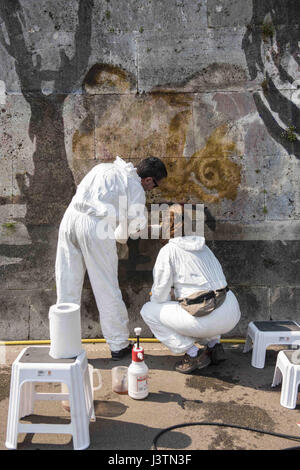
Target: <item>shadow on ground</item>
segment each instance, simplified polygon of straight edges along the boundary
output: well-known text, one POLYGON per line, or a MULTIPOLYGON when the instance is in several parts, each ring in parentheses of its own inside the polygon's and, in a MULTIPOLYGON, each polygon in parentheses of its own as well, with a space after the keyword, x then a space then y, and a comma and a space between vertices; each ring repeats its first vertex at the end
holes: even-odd
MULTIPOLYGON (((267 350, 265 365, 264 369, 258 369, 251 366, 251 351, 247 353, 243 353, 243 345, 234 349, 225 347, 227 360, 217 366, 212 365, 201 370, 196 370, 189 375, 189 377, 201 377, 201 386, 198 390, 203 391, 210 387, 221 391, 237 385, 248 387, 258 390, 273 391, 271 387, 278 350, 267 350)), ((175 364, 181 357, 170 355, 167 353, 163 356, 152 355, 145 353, 145 362, 148 366, 150 370, 173 371, 175 364)), ((109 358, 92 359, 88 361, 96 368, 103 370, 111 370, 112 367, 119 365, 129 366, 131 361, 129 357, 115 363, 109 358)), ((191 379, 188 386, 196 386, 198 379, 191 379)), ((165 402, 165 398, 159 395, 158 401, 165 402)))
MULTIPOLYGON (((90 446, 87 450, 93 450, 97 449, 106 450, 116 449, 121 450, 128 450, 128 444, 130 441, 130 450, 151 450, 153 445, 153 439, 161 430, 161 428, 156 428, 131 422, 107 419, 99 417, 97 412, 97 422, 90 422, 90 434, 93 438, 90 446), (112 435, 114 440, 112 444, 112 435)), ((34 434, 26 434, 23 441, 18 443, 18 450, 24 450, 28 449, 33 450, 64 450, 73 449, 73 442, 71 436, 69 442, 65 442, 61 444, 49 444, 33 443, 34 434)), ((171 431, 161 438, 160 442, 166 450, 177 449, 184 449, 190 445, 191 441, 190 437, 180 431, 171 431)), ((40 415, 38 416, 32 415, 27 417, 22 420, 30 423, 61 424, 68 424, 70 419, 62 417, 52 417, 40 415)))

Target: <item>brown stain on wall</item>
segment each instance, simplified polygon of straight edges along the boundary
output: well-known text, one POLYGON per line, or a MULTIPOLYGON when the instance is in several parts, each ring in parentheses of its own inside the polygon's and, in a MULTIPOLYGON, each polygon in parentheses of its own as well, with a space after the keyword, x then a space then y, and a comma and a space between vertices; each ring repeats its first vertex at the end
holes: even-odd
POLYGON ((111 92, 124 93, 129 92, 135 83, 135 79, 127 72, 119 67, 109 64, 95 64, 89 71, 86 76, 84 82, 83 86, 87 93, 94 94, 107 92, 111 92))
POLYGON ((195 175, 204 186, 210 190, 217 191, 219 199, 225 198, 234 200, 237 195, 237 189, 241 181, 240 168, 237 164, 230 160, 230 156, 237 152, 236 144, 227 137, 228 127, 224 125, 216 129, 208 139, 205 147, 194 155, 193 168, 195 175))
MULTIPOLYGON (((228 126, 224 124, 214 130, 207 140, 206 145, 200 150, 196 152, 188 159, 184 158, 166 162, 169 172, 169 176, 165 183, 161 187, 163 197, 170 198, 176 200, 182 200, 186 195, 197 196, 202 202, 212 203, 216 203, 224 198, 235 200, 241 179, 240 166, 233 162, 230 157, 236 150, 236 144, 227 137, 228 130, 228 126)), ((171 142, 178 141, 178 130, 174 137, 174 132, 170 127, 170 132, 169 139, 171 142)))
POLYGON ((79 155, 80 156, 84 157, 82 158, 84 159, 88 158, 88 155, 92 156, 94 152, 94 132, 93 130, 89 132, 85 133, 83 133, 78 130, 76 130, 73 137, 72 146, 73 155, 77 156, 77 160, 79 155))
POLYGON ((84 161, 94 159, 96 163, 113 160, 118 155, 129 160, 139 160, 151 155, 159 157, 165 162, 169 176, 160 189, 160 198, 182 202, 194 197, 204 203, 216 203, 224 198, 235 200, 241 179, 240 168, 230 157, 237 151, 236 144, 228 136, 228 126, 224 124, 215 129, 208 138, 204 147, 196 151, 188 158, 184 156, 188 133, 193 121, 193 96, 185 93, 151 93, 140 95, 127 93, 132 84, 124 71, 113 66, 98 64, 89 71, 84 82, 84 88, 90 94, 98 94, 102 91, 100 106, 96 109, 95 130, 92 126, 94 122, 89 115, 80 128, 73 135, 73 157, 77 170, 80 165, 84 166, 84 161), (112 86, 118 91, 118 97, 105 94, 107 89, 112 86))

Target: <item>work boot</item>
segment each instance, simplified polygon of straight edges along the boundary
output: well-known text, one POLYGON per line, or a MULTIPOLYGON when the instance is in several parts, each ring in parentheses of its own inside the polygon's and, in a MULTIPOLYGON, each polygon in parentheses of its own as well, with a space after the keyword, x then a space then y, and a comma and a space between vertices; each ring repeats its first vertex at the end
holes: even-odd
POLYGON ((207 351, 213 365, 217 365, 226 360, 226 357, 224 349, 221 343, 217 343, 211 348, 207 346, 207 351))
POLYGON ((192 357, 187 354, 185 354, 182 361, 176 363, 175 366, 175 370, 179 372, 184 374, 188 374, 192 372, 197 369, 201 369, 207 366, 211 363, 211 360, 206 349, 202 352, 199 350, 196 357, 192 357))
POLYGON ((117 361, 121 359, 131 353, 132 348, 132 344, 130 343, 128 346, 118 351, 111 351, 111 356, 113 361, 117 361))

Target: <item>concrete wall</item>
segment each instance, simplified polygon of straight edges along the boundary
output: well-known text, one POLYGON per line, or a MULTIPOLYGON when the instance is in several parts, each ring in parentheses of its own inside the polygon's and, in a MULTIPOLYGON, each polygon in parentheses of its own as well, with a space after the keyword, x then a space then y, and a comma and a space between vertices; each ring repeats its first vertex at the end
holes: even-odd
MULTIPOLYGON (((48 339, 48 308, 56 301, 54 267, 58 225, 78 183, 92 167, 102 161, 109 161, 117 155, 135 163, 148 155, 163 157, 170 174, 166 185, 148 195, 148 202, 184 202, 205 204, 207 242, 222 263, 229 284, 237 295, 242 309, 242 320, 230 336, 244 336, 248 321, 262 319, 299 319, 300 275, 300 223, 299 182, 300 130, 299 13, 297 0, 75 0, 2 0, 0 6, 0 109, 1 131, 0 162, 0 339, 48 339)), ((120 284, 129 313, 131 329, 141 322, 138 311, 147 299, 152 280, 152 268, 161 243, 154 240, 129 240, 128 249, 120 253, 120 284)), ((101 337, 98 315, 88 278, 86 278, 82 302, 82 337, 101 337)), ((144 328, 143 335, 151 334, 144 328)))

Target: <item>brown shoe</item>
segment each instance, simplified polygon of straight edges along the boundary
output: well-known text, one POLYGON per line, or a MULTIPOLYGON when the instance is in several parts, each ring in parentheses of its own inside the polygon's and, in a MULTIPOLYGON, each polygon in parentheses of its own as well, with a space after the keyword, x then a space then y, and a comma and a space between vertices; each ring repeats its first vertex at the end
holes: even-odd
POLYGON ((211 359, 206 349, 200 354, 198 354, 198 369, 201 369, 206 367, 211 364, 211 359))
POLYGON ((209 348, 207 345, 207 352, 211 360, 211 362, 213 365, 217 365, 226 360, 226 355, 223 347, 222 344, 218 343, 212 348, 209 348))
POLYGON ((176 363, 175 366, 175 370, 179 372, 184 374, 188 374, 192 372, 196 369, 201 369, 209 365, 211 361, 205 349, 202 353, 199 349, 197 356, 195 357, 191 357, 187 354, 185 354, 182 361, 176 363))

